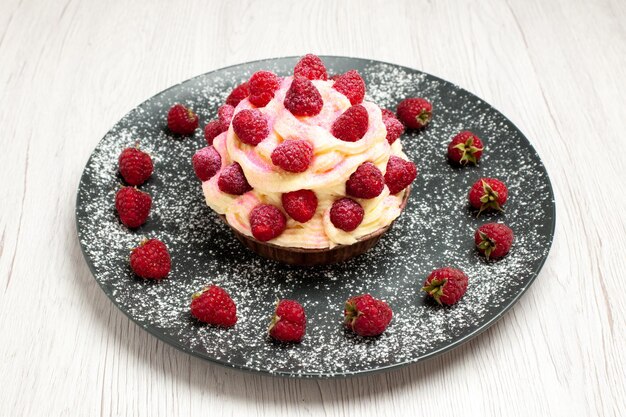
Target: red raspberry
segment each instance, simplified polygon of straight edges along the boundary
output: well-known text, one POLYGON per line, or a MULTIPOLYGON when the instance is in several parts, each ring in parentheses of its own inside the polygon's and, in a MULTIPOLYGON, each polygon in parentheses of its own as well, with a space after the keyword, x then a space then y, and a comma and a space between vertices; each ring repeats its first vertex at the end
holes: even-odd
POLYGON ((500 223, 488 223, 481 226, 476 230, 474 238, 478 250, 488 259, 493 258, 495 259, 504 257, 510 250, 514 237, 513 232, 507 225, 500 223))
POLYGON ((235 325, 237 321, 237 317, 236 306, 229 294, 223 289, 215 285, 211 285, 198 292, 193 294, 190 308, 192 316, 201 321, 214 326, 225 327, 231 327, 235 325))
POLYGON ((314 216, 317 209, 318 201, 316 194, 310 190, 299 190, 296 191, 285 193, 281 197, 283 208, 291 218, 301 223, 305 223, 311 219, 314 216))
POLYGON ((226 104, 218 107, 218 119, 221 124, 222 122, 222 126, 225 132, 228 128, 232 120, 234 113, 234 107, 230 105, 226 104))
POLYGON ((227 130, 228 126, 225 128, 222 122, 218 120, 214 120, 209 122, 205 127, 204 131, 204 135, 206 140, 209 145, 212 145, 215 137, 227 130))
POLYGON ((248 82, 244 82, 232 90, 226 100, 226 104, 236 107, 243 99, 247 98, 250 93, 248 85, 248 82))
POLYGON ((346 183, 346 194, 353 197, 368 199, 379 196, 383 190, 385 184, 383 175, 379 169, 371 162, 365 162, 357 168, 355 172, 351 175, 346 183))
POLYGON ((268 330, 271 337, 275 340, 281 342, 300 343, 304 337, 306 332, 306 317, 304 309, 297 301, 284 299, 278 302, 268 330))
POLYGON ((433 270, 427 278, 422 289, 437 301, 441 305, 454 305, 465 294, 468 283, 468 278, 466 274, 460 270, 449 267, 433 270))
POLYGON ((399 120, 409 128, 416 129, 420 129, 426 126, 432 120, 432 104, 428 101, 422 98, 409 98, 402 101, 397 107, 397 115, 399 120))
POLYGON ((250 213, 249 219, 253 236, 258 240, 264 242, 275 238, 282 234, 286 227, 286 217, 278 208, 272 205, 264 204, 257 205, 250 213))
POLYGON ((281 80, 278 76, 271 72, 267 71, 258 71, 252 75, 248 83, 249 90, 250 94, 248 98, 252 104, 258 107, 263 107, 267 105, 274 96, 275 91, 279 88, 281 80))
POLYGON ((284 106, 295 116, 314 116, 320 113, 323 106, 323 100, 321 95, 317 89, 308 78, 300 76, 295 76, 289 89, 286 94, 284 101, 284 106))
POLYGON ((392 155, 389 159, 386 169, 385 177, 385 182, 388 187, 391 194, 396 194, 404 189, 413 182, 413 181, 417 176, 417 169, 414 163, 392 155))
POLYGON ((202 181, 206 181, 213 177, 218 172, 221 167, 221 157, 217 151, 213 146, 208 146, 197 151, 192 158, 192 163, 196 176, 202 181))
POLYGON ((161 279, 166 277, 169 273, 171 269, 171 260, 169 252, 165 244, 161 241, 157 239, 151 239, 142 241, 139 246, 133 249, 130 256, 130 266, 133 272, 140 277, 151 279, 161 279))
POLYGON ((375 298, 368 294, 355 296, 346 301, 344 312, 344 322, 347 327, 359 336, 366 337, 373 337, 382 334, 386 329, 391 321, 393 314, 392 310, 386 302, 375 298))
POLYGON ((310 80, 327 80, 328 78, 327 72, 324 64, 321 59, 317 56, 313 54, 308 54, 303 57, 300 60, 296 65, 294 69, 294 76, 302 76, 310 80))
POLYGON ((150 194, 140 191, 134 187, 123 187, 117 192, 115 202, 116 209, 122 223, 130 228, 136 228, 144 224, 148 217, 151 207, 152 200, 150 194))
POLYGON ((508 190, 505 184, 494 178, 481 178, 474 183, 469 192, 469 202, 472 207, 479 209, 478 216, 484 211, 494 210, 497 211, 503 211, 502 207, 506 201, 508 196, 508 190))
POLYGON ((235 133, 242 142, 250 145, 255 146, 266 138, 269 134, 269 127, 264 115, 258 109, 244 109, 236 114, 233 118, 232 122, 233 128, 235 133))
POLYGON ((387 131, 386 139, 390 145, 394 143, 404 132, 405 129, 403 124, 395 117, 394 113, 386 109, 381 109, 382 113, 382 119, 387 131))
POLYGON ((461 165, 467 165, 468 163, 477 164, 483 152, 483 144, 479 137, 468 131, 462 131, 454 137, 448 146, 448 158, 454 163, 461 165))
POLYGON ((335 201, 332 206, 330 212, 330 219, 335 227, 348 232, 355 230, 362 222, 364 215, 364 211, 359 203, 349 198, 342 198, 335 201))
POLYGON ((350 70, 336 78, 333 88, 347 97, 353 106, 362 102, 365 96, 365 82, 356 70, 350 70))
POLYGON ((274 149, 271 155, 272 162, 286 171, 294 173, 305 172, 310 165, 313 157, 313 147, 308 141, 300 140, 288 140, 283 142, 274 149))
POLYGON ((331 133, 337 138, 344 141, 353 142, 361 139, 368 130, 369 118, 367 110, 361 105, 354 105, 348 109, 335 120, 331 128, 331 133))
POLYGON ((253 189, 251 188, 247 180, 239 163, 236 162, 224 168, 218 179, 218 186, 220 190, 226 193, 234 195, 241 195, 253 189))
POLYGON ((180 135, 192 135, 198 126, 199 121, 198 117, 192 110, 187 108, 181 104, 176 104, 170 108, 167 118, 168 128, 172 133, 180 135))
POLYGON ((150 156, 136 147, 137 148, 127 148, 123 150, 118 159, 119 171, 124 180, 127 184, 135 186, 143 184, 151 175, 153 171, 153 163, 150 156))

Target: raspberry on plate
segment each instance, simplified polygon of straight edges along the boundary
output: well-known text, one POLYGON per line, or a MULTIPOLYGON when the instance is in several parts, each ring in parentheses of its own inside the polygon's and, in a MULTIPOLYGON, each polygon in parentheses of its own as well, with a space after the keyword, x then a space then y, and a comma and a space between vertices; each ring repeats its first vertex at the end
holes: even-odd
POLYGON ((372 162, 365 162, 358 167, 355 172, 351 175, 346 183, 346 194, 353 197, 367 199, 375 198, 381 194, 384 188, 385 183, 383 175, 379 169, 372 162))
POLYGON ((226 104, 235 107, 239 104, 239 102, 248 97, 250 93, 247 81, 233 89, 229 95, 226 100, 226 104))
POLYGON ((481 226, 476 230, 474 238, 476 246, 479 252, 486 256, 486 260, 502 258, 509 253, 514 237, 513 232, 507 225, 500 223, 488 223, 481 226))
POLYGON ((407 98, 400 103, 397 107, 397 115, 399 120, 407 127, 413 129, 420 129, 426 126, 432 120, 432 104, 428 101, 422 98, 407 98))
POLYGON ((123 187, 116 193, 115 206, 120 219, 123 224, 130 228, 137 228, 145 223, 148 217, 151 207, 152 200, 150 195, 148 193, 140 191, 136 188, 127 186, 128 187, 123 187))
POLYGON ((350 298, 345 304, 344 313, 344 324, 351 330, 358 335, 364 337, 373 337, 382 334, 386 329, 391 321, 393 314, 392 310, 386 302, 375 298, 368 294, 364 294, 350 298))
POLYGON ((334 121, 331 130, 332 135, 341 140, 349 142, 354 142, 359 140, 364 136, 368 129, 369 117, 367 110, 361 105, 355 105, 349 108, 334 121))
POLYGON ((474 183, 469 192, 468 198, 471 206, 479 210, 478 212, 478 216, 484 211, 494 210, 497 211, 503 211, 502 207, 506 201, 508 196, 508 190, 505 184, 494 178, 481 178, 474 183))
POLYGON ((142 151, 137 147, 132 148, 127 148, 123 150, 118 159, 119 171, 125 182, 129 185, 135 186, 143 184, 151 175, 153 171, 153 163, 151 157, 146 153, 142 151))
POLYGON ((347 97, 353 106, 362 102, 365 96, 365 91, 366 87, 364 81, 357 70, 351 70, 334 78, 334 83, 333 88, 347 97))
POLYGON ((327 71, 325 66, 321 59, 317 56, 313 54, 308 54, 303 57, 300 60, 296 65, 294 69, 294 76, 302 76, 310 80, 327 80, 328 78, 327 71))
POLYGON ((200 321, 211 325, 225 328, 234 326, 237 321, 237 316, 236 305, 228 293, 223 289, 216 285, 210 285, 202 290, 193 294, 190 308, 192 316, 200 321))
POLYGON ((268 331, 271 338, 279 342, 292 343, 297 343, 301 342, 305 335, 306 331, 306 316, 303 306, 294 300, 283 299, 278 302, 274 313, 270 323, 268 331))
POLYGON ((427 278, 421 290, 427 292, 435 301, 441 305, 454 305, 464 295, 467 289, 468 281, 467 275, 459 269, 448 267, 444 267, 431 272, 427 278))
POLYGON ((381 109, 382 113, 382 119, 384 124, 386 128, 387 133, 386 138, 389 144, 391 145, 403 134, 405 129, 403 124, 397 119, 394 113, 386 109, 381 109))
POLYGON ((213 177, 218 172, 221 167, 221 157, 217 151, 213 146, 209 146, 196 151, 192 158, 192 163, 196 176, 202 181, 206 181, 213 177))
POLYGON ((181 104, 176 104, 170 108, 167 117, 168 128, 172 133, 180 135, 192 135, 198 126, 199 121, 198 116, 190 109, 181 104))
POLYGON ((318 204, 318 200, 316 194, 310 190, 298 190, 292 192, 284 193, 281 197, 283 208, 290 217, 301 223, 305 223, 311 219, 315 214, 318 204))
POLYGON ((273 98, 276 90, 279 88, 281 80, 276 74, 268 71, 258 71, 252 75, 248 83, 249 93, 250 93, 248 99, 252 104, 258 107, 265 107, 273 98))
POLYGON ((362 222, 364 215, 364 210, 359 203, 349 198, 342 198, 335 201, 332 206, 330 212, 330 219, 333 225, 337 228, 347 232, 355 230, 362 222))
POLYGON ((295 116, 315 116, 321 112, 323 105, 323 100, 321 94, 308 78, 300 76, 295 76, 289 89, 286 94, 284 101, 285 108, 291 112, 295 116))
POLYGON ((302 140, 286 140, 276 147, 271 154, 272 163, 286 171, 294 173, 300 173, 306 171, 310 165, 313 158, 313 147, 308 141, 302 140))
POLYGON ((224 126, 224 124, 219 120, 215 120, 209 122, 204 129, 204 135, 206 140, 209 145, 212 145, 215 137, 224 132, 228 129, 228 126, 224 126))
POLYGON ((165 244, 161 241, 157 239, 151 239, 142 241, 139 246, 133 249, 130 256, 130 267, 135 274, 140 277, 150 279, 163 279, 168 275, 171 269, 171 260, 169 252, 165 244))
POLYGON ((460 165, 466 165, 470 163, 477 165, 483 152, 484 147, 482 141, 474 133, 467 131, 462 131, 452 139, 448 146, 448 158, 454 163, 460 165))
POLYGON ((235 162, 223 169, 218 180, 218 186, 220 190, 226 193, 234 195, 241 195, 253 189, 248 182, 239 163, 235 162))
POLYGON ((265 139, 269 134, 269 128, 268 123, 264 115, 258 109, 244 109, 235 115, 232 120, 233 129, 238 138, 244 143, 255 146, 265 139))
POLYGON ((286 218, 282 211, 273 205, 265 204, 259 204, 250 213, 249 218, 252 235, 258 240, 264 242, 275 238, 282 234, 286 227, 286 218))
POLYGON ((384 177, 385 183, 388 187, 391 194, 396 194, 404 189, 413 182, 413 181, 417 176, 417 169, 414 163, 393 155, 389 159, 386 169, 386 172, 384 177))

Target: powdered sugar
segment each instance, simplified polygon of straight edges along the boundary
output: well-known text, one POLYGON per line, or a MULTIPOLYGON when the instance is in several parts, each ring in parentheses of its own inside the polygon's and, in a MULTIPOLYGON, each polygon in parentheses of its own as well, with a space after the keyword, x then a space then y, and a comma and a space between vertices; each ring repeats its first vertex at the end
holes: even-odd
POLYGON ((358 68, 368 85, 368 98, 391 110, 404 97, 422 95, 434 104, 434 117, 426 131, 407 133, 401 137, 406 154, 417 164, 419 172, 406 210, 374 249, 354 260, 334 266, 298 268, 267 261, 246 250, 204 202, 200 183, 195 177, 190 159, 196 150, 207 145, 199 128, 191 138, 175 138, 165 131, 167 109, 176 101, 190 106, 200 115, 201 127, 213 118, 231 89, 258 69, 269 69, 286 76, 297 62, 297 57, 245 64, 202 75, 157 95, 126 115, 103 139, 88 162, 79 189, 77 216, 81 244, 98 282, 117 305, 137 323, 172 344, 194 354, 232 366, 273 373, 306 376, 358 373, 420 360, 456 344, 478 330, 508 307, 531 283, 547 255, 553 231, 554 203, 548 177, 535 151, 509 121, 478 98, 446 82, 414 70, 376 62, 343 58, 323 58, 331 74, 358 68), (154 158, 154 175, 141 189, 152 194, 153 208, 147 224, 133 232, 121 225, 114 211, 115 192, 121 182, 117 172, 117 158, 122 149, 136 142, 154 158), (395 314, 387 333, 369 341, 352 335, 342 327, 343 304, 349 297, 366 291, 389 302, 395 314), (218 329, 199 324, 188 314, 192 293, 210 283, 218 284, 227 290, 237 304, 239 320, 233 329, 218 329), (307 334, 302 344, 290 346, 274 344, 266 336, 276 297, 295 298, 303 304, 308 316, 307 334), (168 245, 173 260, 170 278, 157 282, 135 278, 128 267, 128 254, 143 237, 158 237, 168 245), (431 269, 448 265, 463 269, 470 278, 468 292, 456 306, 442 309, 426 299, 418 290, 431 269), (486 263, 473 248, 473 234, 476 227, 490 221, 505 221, 517 235, 510 254, 499 262, 486 263), (505 213, 479 217, 467 206, 467 193, 472 183, 481 176, 497 177, 506 183, 510 191, 505 213), (455 168, 446 162, 446 143, 461 130, 472 130, 485 141, 485 151, 479 167, 455 168))

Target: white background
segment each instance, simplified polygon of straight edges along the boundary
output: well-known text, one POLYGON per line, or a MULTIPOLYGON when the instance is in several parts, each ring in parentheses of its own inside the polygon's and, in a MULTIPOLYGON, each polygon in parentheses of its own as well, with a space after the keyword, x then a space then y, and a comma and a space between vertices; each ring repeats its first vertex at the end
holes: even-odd
POLYGON ((393 1, 258 1, 0 0, 0 387, 0 416, 52 416, 341 415, 626 416, 624 376, 625 357, 626 185, 626 4, 623 0, 393 1), (157 340, 125 318, 99 289, 80 253, 74 221, 75 194, 82 169, 96 143, 123 114, 164 88, 210 70, 255 59, 302 54, 309 52, 370 58, 415 67, 461 85, 498 108, 526 133, 547 166, 557 197, 557 232, 549 259, 534 285, 515 307, 491 329, 460 348, 432 360, 392 372, 365 377, 320 381, 271 378, 233 371, 191 357, 157 340))

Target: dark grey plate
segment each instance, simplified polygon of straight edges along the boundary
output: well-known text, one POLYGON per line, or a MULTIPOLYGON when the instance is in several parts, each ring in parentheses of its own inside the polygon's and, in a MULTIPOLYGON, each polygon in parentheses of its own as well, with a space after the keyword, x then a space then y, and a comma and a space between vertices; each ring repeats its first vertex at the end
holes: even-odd
POLYGON ((368 87, 368 99, 392 110, 404 97, 424 96, 434 103, 434 119, 426 131, 408 133, 401 138, 407 153, 420 170, 407 209, 375 249, 341 265, 304 269, 270 262, 246 250, 205 204, 199 182, 195 178, 190 161, 194 151, 206 145, 200 128, 192 138, 174 138, 165 131, 166 113, 173 102, 183 102, 200 114, 201 126, 214 117, 217 109, 231 89, 258 69, 269 69, 283 75, 290 74, 298 58, 281 58, 242 64, 201 75, 160 93, 131 111, 103 138, 88 161, 79 186, 76 211, 79 237, 85 258, 102 289, 128 317, 159 338, 186 352, 230 367, 279 375, 312 377, 362 374, 400 366, 429 358, 457 346, 480 333, 502 316, 534 281, 547 256, 553 236, 555 219, 554 198, 547 172, 529 141, 506 117, 474 95, 450 83, 417 70, 371 60, 340 57, 322 57, 332 74, 355 68, 363 75, 368 87), (114 210, 114 196, 118 187, 117 158, 121 150, 137 141, 154 156, 155 174, 142 188, 153 196, 153 209, 147 224, 134 232, 120 225, 114 210), (389 302, 395 315, 386 333, 376 339, 360 339, 342 329, 342 307, 347 298, 366 291, 389 302), (211 282, 228 289, 237 304, 239 320, 235 327, 225 330, 198 324, 189 316, 190 295, 211 282), (304 306, 308 318, 307 335, 300 345, 282 346, 267 340, 266 330, 276 297, 298 299, 304 306), (144 237, 159 237, 169 246, 174 264, 169 278, 157 283, 136 278, 128 268, 128 252, 144 237), (453 308, 442 308, 425 299, 419 288, 430 270, 447 265, 459 267, 471 278, 465 297, 453 308), (511 254, 497 263, 487 263, 474 251, 473 232, 480 224, 495 220, 507 222, 517 235, 511 254), (467 206, 467 193, 472 183, 481 176, 499 177, 509 186, 510 194, 505 213, 477 217, 467 206), (446 161, 445 148, 451 137, 462 129, 472 130, 485 140, 486 151, 479 167, 453 168, 446 161))

